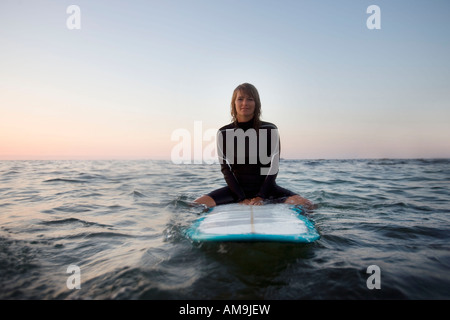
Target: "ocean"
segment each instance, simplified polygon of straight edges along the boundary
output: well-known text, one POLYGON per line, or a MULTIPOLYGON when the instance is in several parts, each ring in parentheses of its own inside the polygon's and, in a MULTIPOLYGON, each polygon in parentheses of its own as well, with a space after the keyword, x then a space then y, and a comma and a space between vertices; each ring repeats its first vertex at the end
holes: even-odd
POLYGON ((205 212, 203 207, 189 205, 195 198, 225 184, 218 164, 175 165, 169 161, 0 161, 0 299, 117 299, 202 300, 393 299, 450 299, 450 159, 364 159, 359 160, 281 160, 277 183, 313 201, 318 207, 306 214, 322 236, 317 242, 307 244, 271 243, 194 243, 184 235, 185 229, 205 212))

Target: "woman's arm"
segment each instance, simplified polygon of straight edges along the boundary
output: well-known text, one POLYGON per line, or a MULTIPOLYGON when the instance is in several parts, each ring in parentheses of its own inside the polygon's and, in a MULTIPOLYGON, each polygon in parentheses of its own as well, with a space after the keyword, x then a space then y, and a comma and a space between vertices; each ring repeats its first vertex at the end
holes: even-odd
POLYGON ((219 160, 221 167, 221 171, 227 184, 230 189, 235 195, 237 197, 238 203, 246 199, 245 193, 239 183, 232 170, 230 162, 227 158, 225 150, 226 150, 225 139, 224 135, 226 133, 219 130, 217 137, 217 148, 219 160))
POLYGON ((267 152, 270 156, 270 167, 261 167, 261 174, 266 174, 264 181, 259 191, 256 196, 265 199, 270 193, 275 183, 278 171, 281 147, 280 146, 280 141, 279 137, 278 130, 276 126, 272 125, 273 127, 266 131, 260 132, 260 135, 259 139, 263 138, 267 138, 267 152), (267 136, 260 136, 264 134, 265 132, 267 136))
POLYGON ((238 202, 245 200, 245 194, 242 188, 239 184, 235 176, 231 170, 230 164, 226 163, 221 163, 221 170, 224 176, 226 182, 228 186, 235 195, 236 195, 238 202))

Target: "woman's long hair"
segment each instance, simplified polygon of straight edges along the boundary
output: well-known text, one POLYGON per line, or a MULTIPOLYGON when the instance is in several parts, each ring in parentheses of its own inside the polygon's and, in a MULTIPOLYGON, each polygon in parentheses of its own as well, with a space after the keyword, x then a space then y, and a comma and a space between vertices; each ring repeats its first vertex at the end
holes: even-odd
POLYGON ((255 102, 254 118, 254 128, 259 129, 261 121, 260 119, 261 115, 261 103, 258 91, 257 91, 256 87, 251 84, 247 83, 243 83, 238 86, 233 92, 231 103, 231 114, 233 123, 237 126, 237 114, 235 105, 235 101, 238 93, 241 92, 253 98, 255 102))

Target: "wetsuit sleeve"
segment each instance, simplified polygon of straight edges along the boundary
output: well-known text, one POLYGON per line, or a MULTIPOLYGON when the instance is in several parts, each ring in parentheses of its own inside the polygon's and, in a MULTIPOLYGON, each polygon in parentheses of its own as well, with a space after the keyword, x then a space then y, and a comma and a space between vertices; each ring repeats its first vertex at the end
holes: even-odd
POLYGON ((242 201, 246 199, 245 194, 243 190, 239 184, 230 167, 228 164, 221 164, 221 170, 224 176, 226 182, 228 186, 231 190, 236 196, 237 197, 237 201, 242 201))
POLYGON ((226 140, 224 136, 225 132, 219 130, 217 137, 217 147, 219 159, 219 162, 221 166, 221 171, 227 184, 230 189, 235 195, 238 201, 242 201, 246 199, 245 194, 242 188, 236 178, 232 170, 230 162, 227 158, 225 151, 226 150, 225 141, 226 140))
POLYGON ((268 197, 271 192, 273 186, 274 186, 277 174, 273 174, 275 175, 267 175, 264 181, 264 182, 256 196, 264 199, 268 198, 268 197))
POLYGON ((268 133, 268 150, 270 150, 271 159, 270 163, 269 174, 267 174, 261 187, 259 191, 255 196, 265 199, 269 196, 275 183, 278 171, 279 160, 281 147, 280 146, 280 141, 277 130, 276 132, 277 143, 272 147, 272 131, 268 129, 267 135, 268 133))

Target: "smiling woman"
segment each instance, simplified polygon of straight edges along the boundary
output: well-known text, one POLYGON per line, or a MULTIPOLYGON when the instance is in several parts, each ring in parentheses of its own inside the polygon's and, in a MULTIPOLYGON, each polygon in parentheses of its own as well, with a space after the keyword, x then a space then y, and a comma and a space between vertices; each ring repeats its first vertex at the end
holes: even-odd
POLYGON ((218 152, 221 169, 227 185, 195 200, 194 202, 211 207, 221 204, 234 203, 240 203, 250 205, 262 205, 264 201, 279 202, 302 205, 312 209, 312 203, 291 191, 278 186, 275 181, 277 176, 280 153, 280 146, 277 127, 271 123, 260 120, 261 110, 261 103, 257 89, 251 84, 245 83, 238 86, 233 92, 231 103, 231 114, 234 121, 218 130, 218 152), (260 154, 268 155, 268 162, 264 161, 260 154))
POLYGON ((231 101, 231 115, 234 123, 241 122, 248 122, 254 118, 254 127, 259 128, 261 112, 261 103, 258 91, 253 85, 245 83, 240 85, 234 90, 233 95, 231 101))

